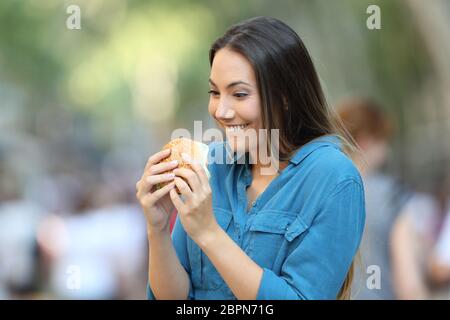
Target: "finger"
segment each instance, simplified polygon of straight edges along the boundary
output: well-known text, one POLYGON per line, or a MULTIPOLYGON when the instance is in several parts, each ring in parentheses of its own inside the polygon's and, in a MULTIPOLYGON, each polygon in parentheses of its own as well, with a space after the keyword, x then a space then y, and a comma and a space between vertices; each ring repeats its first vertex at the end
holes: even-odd
POLYGON ((182 156, 183 160, 190 164, 191 167, 196 174, 197 174, 202 185, 208 184, 209 186, 209 180, 204 168, 199 161, 195 161, 186 153, 181 153, 181 158, 182 156))
POLYGON ((175 184, 176 183, 172 182, 168 184, 160 189, 159 189, 155 191, 150 194, 153 199, 155 202, 162 198, 165 195, 171 190, 175 188, 175 184))
POLYGON ((173 171, 173 172, 176 176, 181 177, 186 180, 191 190, 195 192, 197 189, 198 191, 201 184, 199 178, 195 172, 193 170, 185 168, 178 168, 173 171))
POLYGON ((144 171, 147 171, 151 166, 156 164, 160 162, 162 160, 170 155, 171 151, 171 149, 170 148, 161 151, 149 157, 149 158, 145 167, 144 171))
POLYGON ((173 204, 178 212, 179 213, 184 213, 185 211, 186 206, 183 202, 178 194, 175 189, 171 189, 170 192, 170 197, 172 201, 173 204))
POLYGON ((201 184, 204 185, 209 184, 209 180, 204 169, 204 167, 197 163, 191 163, 190 165, 192 169, 197 175, 199 179, 201 184))
POLYGON ((140 186, 141 180, 139 180, 136 184, 136 192, 137 194, 140 189, 140 186))
POLYGON ((151 190, 151 187, 157 184, 158 184, 171 181, 174 180, 175 176, 176 175, 172 173, 168 173, 166 174, 165 174, 149 176, 146 179, 146 185, 147 183, 150 188, 148 189, 151 190))
POLYGON ((171 170, 177 167, 178 165, 178 161, 176 160, 172 160, 174 161, 166 162, 162 162, 151 166, 144 172, 149 175, 154 175, 167 171, 171 170))
POLYGON ((139 188, 137 192, 138 193, 138 197, 141 196, 145 195, 145 193, 147 193, 151 192, 152 187, 157 184, 160 183, 171 181, 174 179, 175 175, 172 173, 167 173, 169 174, 155 175, 151 176, 147 176, 142 180, 140 181, 139 188))
POLYGON ((174 189, 176 183, 172 182, 162 188, 157 190, 156 191, 152 193, 148 193, 142 197, 142 201, 145 205, 149 206, 153 206, 157 201, 167 194, 170 190, 174 189))
POLYGON ((182 195, 187 199, 191 197, 192 193, 192 191, 189 186, 182 178, 176 177, 175 177, 174 181, 176 186, 182 195))
POLYGON ((140 198, 142 194, 142 177, 141 180, 139 180, 136 184, 136 198, 139 199, 140 199, 140 198))

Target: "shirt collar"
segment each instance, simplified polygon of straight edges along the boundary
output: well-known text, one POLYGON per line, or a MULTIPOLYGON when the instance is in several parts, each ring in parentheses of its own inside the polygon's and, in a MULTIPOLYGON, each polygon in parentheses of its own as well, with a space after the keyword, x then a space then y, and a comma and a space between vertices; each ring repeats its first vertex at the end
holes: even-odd
POLYGON ((290 160, 290 162, 296 165, 303 161, 306 157, 319 148, 327 146, 330 146, 335 148, 341 150, 342 145, 340 140, 338 136, 332 135, 326 135, 314 139, 301 147, 298 150, 290 160))
POLYGON ((247 153, 237 153, 232 151, 227 141, 226 140, 217 143, 213 142, 209 145, 210 151, 208 155, 208 163, 227 164, 245 164, 249 162, 247 153))

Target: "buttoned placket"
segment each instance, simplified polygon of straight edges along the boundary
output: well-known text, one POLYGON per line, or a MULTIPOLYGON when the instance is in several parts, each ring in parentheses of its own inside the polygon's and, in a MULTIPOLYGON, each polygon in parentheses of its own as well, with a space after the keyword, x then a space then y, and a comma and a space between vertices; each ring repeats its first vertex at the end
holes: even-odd
POLYGON ((245 193, 245 208, 244 213, 245 211, 247 215, 252 215, 254 212, 254 208, 256 208, 259 201, 259 196, 253 201, 252 202, 249 209, 247 210, 248 201, 247 192, 247 188, 251 185, 252 181, 252 177, 251 168, 250 166, 246 166, 245 171, 245 180, 246 184, 245 193))
POLYGON ((238 206, 239 211, 234 222, 238 244, 241 245, 243 239, 242 239, 247 223, 249 212, 247 212, 247 190, 248 186, 250 186, 252 178, 251 173, 247 166, 248 165, 244 165, 241 172, 242 178, 238 180, 238 184, 237 188, 239 205, 238 206))

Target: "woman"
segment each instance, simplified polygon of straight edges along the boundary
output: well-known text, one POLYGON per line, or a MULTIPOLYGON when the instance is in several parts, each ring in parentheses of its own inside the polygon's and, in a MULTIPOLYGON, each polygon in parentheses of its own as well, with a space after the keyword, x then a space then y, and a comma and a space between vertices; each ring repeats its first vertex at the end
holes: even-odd
POLYGON ((266 17, 258 17, 243 22, 232 27, 212 45, 210 52, 211 71, 209 113, 226 133, 227 143, 211 145, 211 156, 223 154, 221 149, 228 147, 238 154, 240 146, 245 145, 246 161, 235 161, 230 164, 210 163, 208 168, 211 174, 210 181, 199 165, 192 163, 192 169, 175 169, 173 175, 164 173, 177 167, 177 163, 160 163, 171 151, 160 152, 150 157, 141 180, 137 184, 137 196, 143 208, 147 220, 149 245, 149 274, 148 299, 331 299, 348 297, 352 270, 352 261, 360 243, 365 219, 363 187, 359 173, 349 158, 342 152, 341 147, 350 145, 337 135, 338 130, 327 107, 319 80, 310 57, 299 36, 281 21, 266 17), (257 151, 269 147, 263 140, 241 143, 251 129, 279 129, 279 170, 269 175, 262 172, 268 166, 255 156, 257 151), (169 214, 174 207, 179 212, 171 239, 169 228, 169 214), (154 184, 172 181, 163 188, 155 191, 154 184), (176 190, 181 192, 183 201, 176 190))
POLYGON ((433 187, 431 193, 415 192, 406 204, 396 220, 392 232, 390 249, 393 262, 393 271, 394 277, 393 285, 397 299, 408 300, 441 299, 446 300, 450 298, 450 257, 449 253, 450 235, 450 180, 446 173, 441 172, 439 177, 433 181, 433 187))
MULTIPOLYGON (((411 191, 394 178, 383 171, 382 167, 388 159, 390 144, 394 134, 394 129, 392 121, 379 104, 372 99, 360 97, 352 97, 344 100, 336 106, 337 113, 346 128, 361 149, 361 154, 353 156, 354 165, 359 165, 365 190, 365 209, 366 215, 364 235, 360 245, 361 257, 359 266, 355 273, 352 289, 354 298, 360 300, 370 300, 374 299, 389 300, 395 299, 392 272, 391 238, 393 227, 399 214, 404 208, 411 195, 411 191), (376 279, 374 271, 374 267, 381 270, 380 277, 376 279), (371 285, 366 285, 367 281, 371 285)), ((411 277, 406 276, 408 283, 412 284, 411 277)), ((400 250, 404 252, 404 246, 400 250)), ((404 269, 400 270, 404 274, 404 269)))

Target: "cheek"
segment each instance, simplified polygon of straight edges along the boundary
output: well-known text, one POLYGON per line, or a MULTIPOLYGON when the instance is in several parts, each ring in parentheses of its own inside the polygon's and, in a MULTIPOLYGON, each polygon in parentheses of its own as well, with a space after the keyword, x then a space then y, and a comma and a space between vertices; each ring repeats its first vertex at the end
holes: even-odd
POLYGON ((251 122, 255 125, 260 125, 261 121, 261 107, 258 99, 254 99, 254 100, 249 101, 239 106, 239 116, 249 122, 251 122))
POLYGON ((210 98, 208 105, 208 111, 211 116, 214 117, 216 112, 217 107, 213 100, 211 99, 210 98))

